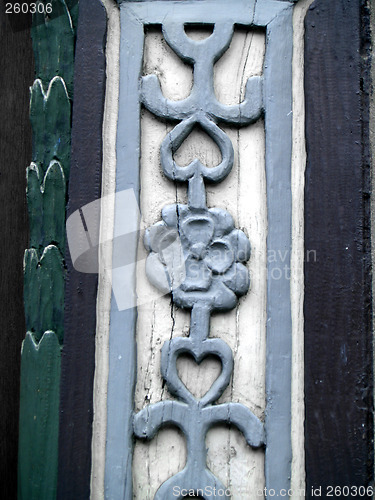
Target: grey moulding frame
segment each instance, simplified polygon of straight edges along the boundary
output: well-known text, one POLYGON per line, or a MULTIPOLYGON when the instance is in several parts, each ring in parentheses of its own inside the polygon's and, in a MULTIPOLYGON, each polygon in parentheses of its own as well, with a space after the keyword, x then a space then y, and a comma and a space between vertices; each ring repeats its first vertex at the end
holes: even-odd
MULTIPOLYGON (((263 75, 264 79, 263 92, 266 138, 266 169, 268 224, 267 249, 277 256, 276 260, 267 264, 267 334, 266 375, 266 452, 265 466, 266 488, 275 490, 274 498, 281 497, 280 490, 290 488, 292 451, 291 446, 291 361, 292 339, 290 282, 285 275, 279 276, 279 271, 290 265, 292 208, 291 187, 292 126, 292 52, 293 48, 292 25, 293 2, 278 0, 192 0, 177 2, 155 1, 120 2, 121 30, 120 55, 120 87, 117 146, 116 192, 133 189, 138 203, 140 191, 140 103, 139 83, 142 72, 144 26, 174 20, 187 23, 215 23, 224 20, 229 23, 266 28, 266 52, 263 75)), ((105 469, 105 500, 132 500, 132 456, 134 440, 132 423, 136 365, 136 320, 135 275, 138 238, 135 233, 133 240, 129 240, 128 251, 133 263, 121 285, 132 295, 134 307, 120 311, 112 294, 110 325, 106 460, 105 469)), ((121 206, 116 204, 114 234, 118 233, 122 217, 121 206)), ((114 253, 119 242, 114 237, 114 253)))

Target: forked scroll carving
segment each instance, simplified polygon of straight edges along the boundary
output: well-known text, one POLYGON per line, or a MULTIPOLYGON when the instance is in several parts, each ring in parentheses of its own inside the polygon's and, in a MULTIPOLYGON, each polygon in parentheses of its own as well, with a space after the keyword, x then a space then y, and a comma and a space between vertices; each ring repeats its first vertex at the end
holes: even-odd
POLYGON ((194 78, 193 87, 189 96, 181 101, 172 101, 164 98, 157 75, 147 75, 142 78, 140 88, 141 100, 146 108, 160 118, 181 122, 166 136, 161 148, 161 161, 164 172, 169 179, 176 181, 189 181, 189 206, 193 208, 205 208, 204 180, 216 183, 222 181, 231 171, 233 164, 233 147, 228 136, 218 127, 217 123, 224 123, 236 125, 247 125, 256 121, 263 113, 263 78, 258 76, 247 79, 245 100, 237 105, 226 106, 218 102, 215 95, 213 72, 214 64, 223 54, 228 47, 232 38, 234 26, 227 23, 216 23, 212 35, 201 41, 192 40, 185 34, 184 23, 166 23, 162 28, 165 39, 170 46, 183 61, 194 65, 194 78), (200 125, 219 147, 222 157, 221 163, 214 169, 206 167, 195 159, 187 168, 181 168, 173 161, 173 155, 196 125, 200 125))

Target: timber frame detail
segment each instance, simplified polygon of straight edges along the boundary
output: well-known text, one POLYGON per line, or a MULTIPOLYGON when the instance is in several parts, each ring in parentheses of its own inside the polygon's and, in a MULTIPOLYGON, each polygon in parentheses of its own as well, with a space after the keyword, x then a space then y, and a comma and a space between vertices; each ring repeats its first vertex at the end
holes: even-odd
MULTIPOLYGON (((119 310, 113 297, 110 323, 105 498, 132 497, 132 453, 135 437, 152 438, 160 426, 168 422, 180 427, 188 439, 188 459, 185 469, 162 485, 154 498, 168 498, 172 484, 195 489, 220 484, 207 468, 205 462, 204 435, 212 424, 221 420, 238 425, 251 446, 266 446, 265 474, 267 489, 289 489, 291 460, 291 323, 290 284, 287 278, 272 280, 272 271, 281 265, 277 261, 268 263, 266 392, 267 402, 264 426, 249 410, 240 404, 213 405, 229 382, 233 364, 231 350, 221 339, 209 339, 209 317, 213 310, 228 310, 235 306, 238 296, 245 293, 249 285, 247 271, 243 264, 250 258, 250 245, 245 235, 235 228, 229 212, 214 208, 208 209, 205 200, 205 182, 218 183, 228 175, 233 163, 233 145, 217 124, 228 123, 240 126, 254 122, 264 113, 266 136, 266 162, 268 229, 267 249, 280 250, 285 257, 284 263, 290 263, 291 240, 292 60, 292 3, 278 0, 237 1, 229 3, 211 0, 172 3, 168 1, 120 2, 121 27, 120 70, 120 104, 118 122, 116 192, 134 189, 138 203, 140 186, 139 167, 140 114, 142 104, 157 117, 178 123, 161 145, 161 164, 166 176, 173 181, 188 182, 188 205, 166 206, 162 212, 162 221, 146 231, 145 244, 149 252, 147 272, 150 281, 166 293, 170 292, 177 305, 191 310, 190 338, 175 338, 165 344, 162 351, 161 372, 170 390, 179 400, 158 403, 147 407, 133 417, 136 349, 136 307, 119 310), (266 52, 263 75, 248 80, 244 102, 235 106, 223 106, 215 100, 213 88, 213 66, 229 45, 235 24, 264 28, 266 32, 266 52), (156 76, 142 77, 144 28, 152 24, 160 24, 167 42, 180 58, 194 66, 194 83, 190 96, 182 101, 169 101, 163 96, 156 76), (205 396, 196 401, 177 376, 176 363, 178 354, 191 353, 197 362, 213 352, 221 361, 222 373, 205 396), (187 168, 181 168, 173 159, 174 153, 189 134, 195 124, 199 124, 218 146, 222 154, 222 163, 211 170, 195 159, 187 168), (186 24, 214 24, 213 34, 203 42, 191 41, 183 31, 186 24), (180 252, 185 263, 183 277, 178 266, 169 267, 164 252, 174 241, 180 241, 180 252), (189 276, 190 265, 199 266, 199 280, 189 276)), ((135 265, 123 278, 124 289, 135 290, 135 265)), ((120 204, 115 205, 115 231, 118 235, 123 215, 120 204)), ((137 236, 126 249, 136 262, 137 236)), ((114 253, 121 251, 120 243, 114 239, 114 253)))

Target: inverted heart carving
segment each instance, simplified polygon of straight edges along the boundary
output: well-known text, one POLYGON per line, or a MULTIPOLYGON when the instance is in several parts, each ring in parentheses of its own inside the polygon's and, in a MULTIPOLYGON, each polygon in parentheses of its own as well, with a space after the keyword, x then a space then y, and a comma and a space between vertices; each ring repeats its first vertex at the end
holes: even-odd
POLYGON ((196 217, 190 217, 183 221, 182 226, 183 231, 187 238, 191 244, 201 243, 205 246, 207 246, 211 240, 214 232, 214 225, 212 220, 207 217, 201 216, 196 217))

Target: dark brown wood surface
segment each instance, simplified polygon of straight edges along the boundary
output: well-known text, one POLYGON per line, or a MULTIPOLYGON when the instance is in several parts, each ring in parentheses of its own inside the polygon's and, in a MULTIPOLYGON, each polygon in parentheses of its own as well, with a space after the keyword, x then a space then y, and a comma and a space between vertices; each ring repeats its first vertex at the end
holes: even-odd
POLYGON ((4 10, 5 3, 0 6, 0 34, 1 60, 0 83, 0 211, 2 219, 1 223, 0 254, 1 269, 0 274, 0 315, 2 327, 0 355, 0 498, 4 500, 16 500, 17 488, 17 464, 20 364, 20 353, 22 341, 25 335, 25 323, 23 305, 23 254, 28 245, 28 225, 26 199, 26 168, 31 160, 31 128, 29 122, 29 88, 33 83, 34 65, 30 34, 30 30, 19 30, 13 32, 4 10))
MULTIPOLYGON (((97 274, 81 273, 73 268, 68 248, 66 253, 67 275, 65 302, 65 332, 62 362, 60 412, 59 447, 58 500, 88 500, 90 492, 92 419, 93 417, 93 381, 95 361, 96 305, 97 283, 97 274)), ((99 0, 79 0, 79 18, 75 58, 71 172, 69 180, 69 195, 67 217, 87 204, 99 198, 101 193, 102 143, 102 126, 105 90, 105 56, 104 51, 106 31, 106 11, 99 0)))
MULTIPOLYGON (((326 486, 368 486, 373 478, 373 371, 372 366, 370 225, 368 98, 369 83, 368 36, 368 13, 365 3, 360 0, 316 0, 309 10, 306 20, 305 73, 307 161, 305 201, 305 251, 315 250, 317 258, 305 263, 305 394, 306 410, 305 433, 307 497, 312 498, 311 487, 322 487, 322 497, 327 498, 326 486)), ((349 498, 358 498, 352 493, 349 498)))

